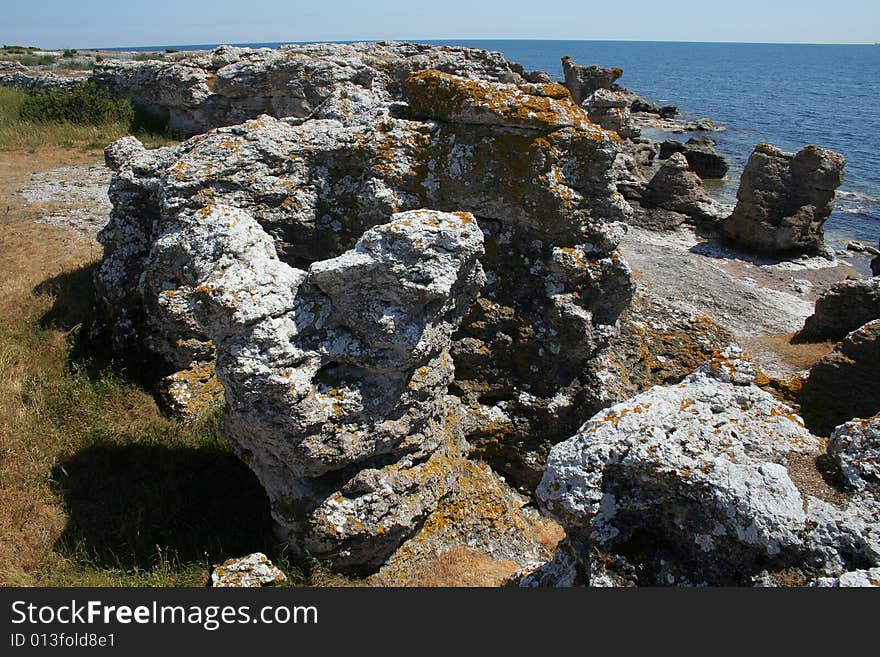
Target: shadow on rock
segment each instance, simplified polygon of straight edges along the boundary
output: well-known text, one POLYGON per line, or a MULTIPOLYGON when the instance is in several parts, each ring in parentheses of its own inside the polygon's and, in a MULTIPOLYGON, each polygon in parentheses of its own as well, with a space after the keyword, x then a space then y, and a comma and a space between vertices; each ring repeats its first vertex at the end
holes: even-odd
POLYGON ((87 559, 100 567, 131 569, 147 569, 155 565, 158 550, 183 563, 212 563, 232 555, 271 550, 278 542, 273 533, 268 499, 256 478, 234 455, 217 448, 195 448, 136 445, 96 444, 78 452, 55 468, 52 474, 55 492, 60 496, 68 514, 68 523, 55 547, 64 554, 87 559))

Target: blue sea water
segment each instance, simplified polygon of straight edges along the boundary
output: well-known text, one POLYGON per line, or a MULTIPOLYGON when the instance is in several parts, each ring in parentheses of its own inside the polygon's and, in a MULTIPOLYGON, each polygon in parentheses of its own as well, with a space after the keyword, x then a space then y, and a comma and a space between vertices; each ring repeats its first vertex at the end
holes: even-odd
MULTIPOLYGON (((710 190, 722 201, 734 203, 740 174, 755 143, 768 142, 791 152, 812 143, 843 153, 847 159, 844 183, 838 193, 834 213, 826 225, 827 239, 837 249, 853 238, 875 244, 880 235, 880 45, 808 45, 603 41, 513 40, 455 40, 430 43, 467 46, 501 51, 508 59, 522 63, 528 70, 543 70, 562 80, 561 57, 567 54, 579 63, 623 67, 624 75, 619 83, 657 102, 677 105, 685 118, 708 117, 729 129, 716 134, 718 149, 732 165, 729 178, 710 190)), ((173 46, 179 49, 207 48, 203 46, 173 46)), ((240 44, 255 46, 276 46, 281 44, 240 44)))

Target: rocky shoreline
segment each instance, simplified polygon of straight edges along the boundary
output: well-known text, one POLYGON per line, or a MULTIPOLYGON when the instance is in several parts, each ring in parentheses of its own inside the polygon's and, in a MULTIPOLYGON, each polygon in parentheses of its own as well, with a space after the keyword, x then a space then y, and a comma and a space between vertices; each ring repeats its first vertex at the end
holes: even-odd
MULTIPOLYGON (((398 43, 297 45, 273 50, 223 47, 158 61, 102 61, 88 79, 137 105, 189 139, 175 147, 147 150, 133 137, 109 145, 111 220, 97 235, 105 254, 95 279, 101 314, 93 332, 124 357, 152 364, 170 409, 192 417, 223 401, 222 433, 267 489, 278 532, 294 552, 330 560, 336 567, 394 584, 419 563, 460 546, 522 568, 511 585, 779 585, 790 581, 821 586, 870 581, 880 562, 880 489, 872 467, 878 444, 878 278, 863 279, 824 245, 823 229, 844 171, 844 157, 812 145, 793 155, 759 143, 743 174, 735 208, 712 201, 700 177, 723 177, 729 169, 707 134, 682 143, 645 139, 641 130, 713 132, 722 128, 707 120, 688 122, 617 84, 624 71, 563 61, 564 86, 488 51, 398 43), (566 536, 553 553, 538 537, 543 512, 564 528, 566 536)), ((33 91, 70 88, 71 77, 0 72, 0 83, 33 91)), ((95 222, 68 211, 46 219, 89 231, 95 222)), ((32 203, 51 202, 48 178, 23 191, 32 203)))

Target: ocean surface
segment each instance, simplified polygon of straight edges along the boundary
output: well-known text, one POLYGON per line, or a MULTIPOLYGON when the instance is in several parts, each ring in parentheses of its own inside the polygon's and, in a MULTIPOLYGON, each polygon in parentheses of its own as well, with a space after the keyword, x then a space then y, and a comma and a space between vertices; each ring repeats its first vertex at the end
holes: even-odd
MULTIPOLYGON (((845 181, 837 195, 835 211, 826 224, 827 239, 834 248, 842 248, 851 238, 875 245, 880 238, 880 45, 800 45, 609 41, 455 40, 428 43, 466 46, 500 51, 510 60, 521 62, 528 70, 545 70, 557 79, 562 80, 561 58, 568 54, 578 63, 623 67, 624 74, 619 83, 661 104, 676 104, 685 119, 707 117, 729 129, 713 135, 732 168, 727 180, 710 186, 710 192, 723 202, 734 203, 741 171, 754 145, 763 141, 792 152, 812 143, 846 155, 845 181)), ((211 45, 134 48, 126 50, 201 49, 211 45)), ((281 45, 273 44, 237 44, 260 47, 281 45)), ((686 140, 691 134, 671 137, 686 140)))

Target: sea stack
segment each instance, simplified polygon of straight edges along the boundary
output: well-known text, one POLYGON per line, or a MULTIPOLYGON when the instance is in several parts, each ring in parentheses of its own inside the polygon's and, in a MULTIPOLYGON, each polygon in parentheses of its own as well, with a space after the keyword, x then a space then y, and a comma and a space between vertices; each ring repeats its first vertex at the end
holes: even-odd
POLYGON ((784 152, 768 144, 760 144, 755 147, 744 170, 737 196, 738 202, 734 211, 721 225, 722 231, 727 238, 744 248, 763 253, 779 253, 798 252, 808 254, 825 253, 823 225, 832 210, 835 191, 842 183, 845 160, 844 155, 812 145, 807 146, 796 154, 784 152))

